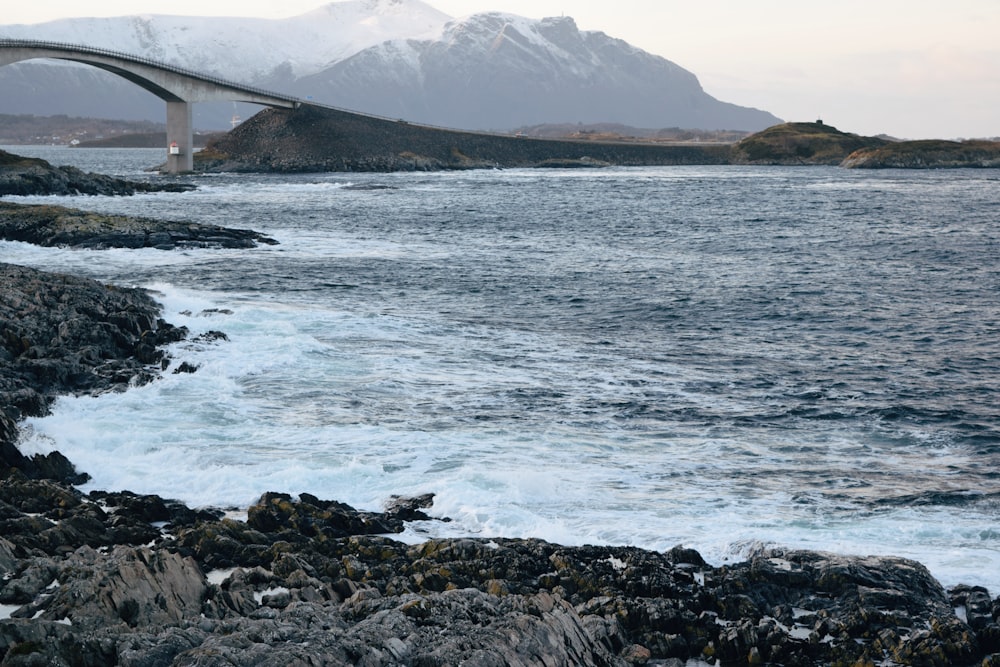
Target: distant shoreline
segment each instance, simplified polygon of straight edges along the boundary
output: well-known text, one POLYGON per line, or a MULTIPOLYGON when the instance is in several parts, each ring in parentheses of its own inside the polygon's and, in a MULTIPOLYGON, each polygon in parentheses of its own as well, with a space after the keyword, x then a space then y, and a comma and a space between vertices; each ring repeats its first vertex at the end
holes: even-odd
POLYGON ((747 137, 734 144, 688 144, 536 138, 446 130, 326 108, 306 105, 296 110, 266 109, 230 132, 209 141, 205 149, 195 156, 195 171, 270 172, 280 173, 425 171, 500 168, 707 165, 775 165, 798 166, 823 165, 876 168, 1000 167, 1000 142, 965 143, 951 142, 894 142, 878 137, 865 137, 843 132, 823 123, 783 123, 747 137), (896 159, 901 155, 911 155, 909 160, 896 159))

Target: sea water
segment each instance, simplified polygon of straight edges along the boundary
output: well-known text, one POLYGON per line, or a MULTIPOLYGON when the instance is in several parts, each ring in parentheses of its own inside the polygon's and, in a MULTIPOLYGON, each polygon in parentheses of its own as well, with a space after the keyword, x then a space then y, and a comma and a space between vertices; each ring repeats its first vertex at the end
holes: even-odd
MULTIPOLYGON (((916 558, 947 585, 965 582, 1000 591, 1000 180, 998 171, 854 171, 820 167, 668 167, 382 174, 220 175, 180 177, 197 185, 195 192, 117 197, 11 198, 94 210, 256 229, 280 243, 247 250, 67 250, 0 241, 0 260, 149 288, 163 305, 165 320, 191 329, 190 339, 170 347, 174 365, 156 382, 121 393, 58 399, 51 416, 26 422, 25 452, 61 451, 94 479, 83 488, 156 493, 198 506, 245 507, 266 491, 303 492, 376 510, 393 494, 436 493, 432 514, 453 521, 412 523, 403 540, 452 535, 538 537, 566 544, 625 544, 660 550, 684 543, 717 564, 738 559, 758 544, 916 558), (222 330, 226 341, 197 341, 197 334, 222 330), (183 360, 199 368, 194 374, 171 373, 183 360)), ((11 147, 12 151, 133 178, 155 178, 142 170, 163 160, 162 151, 11 147)))

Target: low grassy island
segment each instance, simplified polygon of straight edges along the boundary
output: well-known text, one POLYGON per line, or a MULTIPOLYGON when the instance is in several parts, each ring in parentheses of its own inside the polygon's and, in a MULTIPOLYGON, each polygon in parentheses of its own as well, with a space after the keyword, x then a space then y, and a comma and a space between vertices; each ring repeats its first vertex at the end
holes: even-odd
POLYGON ((862 149, 878 148, 888 144, 887 140, 875 137, 868 137, 843 132, 832 126, 818 122, 792 122, 774 126, 741 140, 732 147, 731 160, 733 164, 754 165, 840 165, 847 156, 862 149))
POLYGON ((938 168, 977 168, 1000 167, 1000 142, 977 140, 964 141, 922 140, 891 143, 882 146, 862 148, 852 153, 840 165, 847 168, 900 168, 915 169, 938 168))

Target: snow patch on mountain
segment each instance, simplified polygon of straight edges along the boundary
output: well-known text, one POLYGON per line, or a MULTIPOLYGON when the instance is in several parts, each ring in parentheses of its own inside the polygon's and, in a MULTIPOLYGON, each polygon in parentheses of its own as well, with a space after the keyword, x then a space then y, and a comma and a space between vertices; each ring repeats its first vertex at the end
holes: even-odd
POLYGON ((0 37, 52 41, 78 44, 130 53, 238 81, 255 82, 282 68, 297 77, 313 74, 334 63, 387 40, 404 39, 435 39, 451 17, 419 0, 351 0, 331 3, 299 16, 278 20, 249 18, 142 15, 106 18, 84 18, 66 19, 35 25, 0 25, 0 37))
POLYGON ((535 20, 500 12, 487 12, 449 21, 437 39, 396 41, 379 44, 336 63, 321 73, 296 80, 291 92, 346 109, 360 110, 388 117, 466 129, 503 130, 546 123, 573 122, 614 122, 637 127, 678 127, 712 129, 758 130, 780 121, 773 115, 720 102, 705 93, 695 75, 668 60, 596 31, 580 31, 571 17, 557 17, 535 20))
MULTIPOLYGON (((780 121, 769 113, 721 102, 704 93, 695 75, 672 62, 597 31, 580 31, 571 17, 556 17, 537 20, 498 11, 453 18, 420 0, 343 0, 288 19, 212 18, 153 15, 68 19, 43 24, 0 26, 0 37, 76 43, 134 54, 347 109, 455 128, 504 130, 545 123, 580 122, 611 122, 638 127, 677 127, 711 129, 758 130, 780 121)), ((0 101, 0 113, 79 114, 105 105, 107 117, 146 118, 144 109, 162 104, 115 76, 83 66, 58 68, 31 61, 0 69, 0 87, 8 93, 0 101), (65 101, 53 105, 53 92, 58 91, 65 101)), ((204 128, 225 126, 236 108, 217 113, 207 125, 204 104, 195 106, 196 124, 204 128)))

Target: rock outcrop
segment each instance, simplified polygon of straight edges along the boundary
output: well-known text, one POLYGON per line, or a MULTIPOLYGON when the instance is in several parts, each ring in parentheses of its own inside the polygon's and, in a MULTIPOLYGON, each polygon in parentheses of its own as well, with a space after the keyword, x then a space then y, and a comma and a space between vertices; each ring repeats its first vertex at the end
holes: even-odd
POLYGON ((1000 142, 974 140, 961 142, 937 140, 907 141, 891 141, 877 137, 867 137, 842 132, 821 122, 811 123, 787 123, 772 127, 741 140, 732 147, 731 160, 733 164, 764 165, 838 165, 845 168, 879 169, 884 168, 923 169, 935 168, 1000 167, 1000 142))
MULTIPOLYGON (((682 665, 692 657, 719 665, 973 665, 1000 658, 1000 603, 981 588, 960 587, 947 594, 920 563, 898 558, 850 557, 805 551, 761 549, 744 562, 721 567, 708 566, 697 552, 680 547, 661 553, 626 547, 564 547, 539 540, 438 539, 411 546, 371 532, 402 529, 394 512, 362 512, 333 501, 268 493, 249 509, 246 523, 188 509, 179 503, 125 492, 83 494, 49 480, 30 480, 14 470, 0 478, 0 568, 7 573, 0 585, 0 604, 12 611, 0 621, 0 659, 4 665, 444 665, 682 665)), ((427 497, 403 504, 411 509, 427 506, 427 497)))
POLYGON ((842 132, 834 127, 818 121, 814 123, 794 122, 773 126, 743 139, 732 147, 731 162, 735 164, 754 165, 838 165, 850 154, 858 149, 883 146, 888 142, 880 138, 863 136, 842 132))
POLYGON ((880 169, 887 168, 923 169, 954 168, 1000 168, 1000 142, 984 141, 961 141, 925 140, 890 143, 879 147, 864 148, 853 152, 844 159, 841 166, 848 168, 880 169))
POLYGON ((0 202, 0 239, 26 242, 42 246, 58 246, 95 249, 115 247, 132 248, 154 247, 163 250, 198 247, 247 248, 255 247, 259 244, 277 244, 274 240, 252 230, 227 228, 219 226, 185 222, 174 222, 128 216, 106 215, 53 205, 28 205, 0 202))
POLYGON ((183 338, 187 330, 173 327, 159 318, 159 307, 147 293, 141 290, 109 287, 90 280, 42 272, 19 266, 0 263, 0 396, 0 412, 3 416, 0 468, 14 467, 31 474, 43 474, 53 465, 64 471, 58 478, 74 478, 66 469, 68 462, 39 457, 32 461, 25 460, 14 447, 16 434, 13 422, 25 415, 44 415, 56 395, 123 390, 131 384, 151 379, 170 362, 159 346, 183 338))
POLYGON ((38 158, 26 158, 0 150, 0 195, 132 195, 139 192, 180 192, 194 189, 192 185, 176 183, 154 183, 129 181, 99 174, 87 173, 77 168, 69 166, 54 167, 46 161, 38 158))

